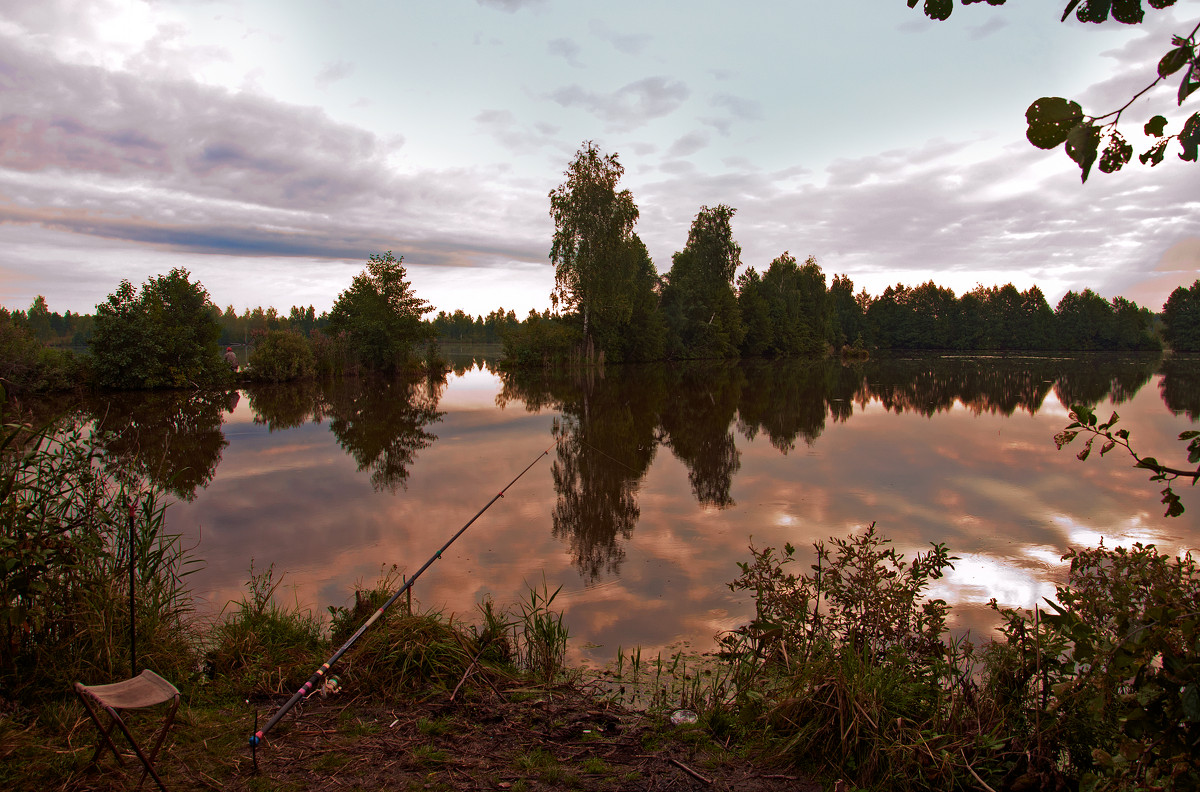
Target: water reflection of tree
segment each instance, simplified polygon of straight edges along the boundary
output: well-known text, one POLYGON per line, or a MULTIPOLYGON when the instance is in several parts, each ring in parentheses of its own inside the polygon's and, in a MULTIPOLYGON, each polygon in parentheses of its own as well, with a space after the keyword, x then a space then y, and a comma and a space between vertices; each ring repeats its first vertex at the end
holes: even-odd
POLYGON ((183 500, 190 501, 212 480, 224 449, 228 444, 221 429, 224 413, 233 411, 238 401, 237 391, 154 391, 123 394, 89 403, 87 408, 106 454, 105 464, 119 466, 160 486, 183 500))
POLYGON ((724 508, 734 504, 730 491, 734 474, 740 469, 740 453, 737 449, 731 426, 743 393, 745 375, 741 368, 720 363, 707 363, 672 368, 668 374, 666 396, 661 413, 662 440, 687 467, 693 492, 701 505, 724 508))
POLYGON ((759 431, 765 432, 772 446, 786 454, 794 449, 797 436, 810 446, 820 435, 825 425, 827 398, 830 386, 827 376, 837 364, 822 360, 791 360, 768 363, 764 361, 747 364, 744 372, 748 387, 743 389, 738 407, 738 429, 748 440, 753 440, 759 431))
POLYGON ((869 401, 869 396, 865 387, 864 374, 864 364, 860 362, 846 364, 839 361, 830 361, 825 370, 825 398, 830 418, 836 423, 845 423, 853 414, 855 402, 863 409, 869 401))
POLYGON ((1132 357, 1117 357, 1101 355, 1056 359, 1058 375, 1055 387, 1056 396, 1063 405, 1068 406, 1079 404, 1091 407, 1108 398, 1115 404, 1121 404, 1130 399, 1150 380, 1157 368, 1160 360, 1159 355, 1148 355, 1132 357))
POLYGON ((322 413, 322 399, 321 390, 316 381, 309 380, 295 383, 257 385, 247 388, 247 395, 255 424, 266 425, 271 432, 297 428, 309 420, 320 421, 322 413))
POLYGON ((636 494, 656 452, 655 433, 664 385, 661 368, 611 367, 606 374, 597 368, 567 372, 529 371, 503 373, 499 404, 520 398, 531 411, 549 407, 560 411, 563 417, 555 423, 557 454, 551 470, 557 498, 553 516, 553 536, 566 544, 574 564, 585 581, 594 582, 604 573, 617 574, 625 555, 624 544, 630 539, 640 515, 636 494))
POLYGON ((886 409, 896 412, 915 412, 928 416, 951 409, 957 401, 976 414, 999 414, 1008 416, 1021 409, 1033 415, 1039 409, 1054 382, 1060 360, 1029 358, 1013 359, 991 358, 910 358, 873 362, 866 367, 869 394, 881 401, 886 409))
POLYGON ((1164 360, 1160 370, 1163 376, 1159 384, 1160 395, 1168 408, 1176 414, 1185 414, 1192 422, 1200 420, 1200 357, 1181 357, 1175 356, 1164 360))
POLYGON ((693 363, 662 367, 614 367, 568 372, 550 370, 502 371, 498 406, 522 400, 527 410, 557 409, 564 414, 555 431, 560 446, 553 472, 558 499, 554 517, 554 535, 567 542, 581 574, 591 579, 606 571, 616 571, 623 556, 622 543, 630 536, 638 517, 636 491, 649 465, 655 440, 665 445, 686 465, 693 493, 702 506, 732 506, 732 481, 741 464, 732 424, 750 441, 762 433, 781 453, 789 453, 800 440, 815 444, 829 421, 847 422, 856 410, 877 399, 887 410, 932 415, 961 404, 975 414, 1036 413, 1057 381, 1060 397, 1128 398, 1145 384, 1154 366, 1153 357, 1095 358, 940 358, 932 356, 920 358, 889 358, 849 364, 834 360, 783 360, 732 365, 725 363, 693 363))
POLYGON ((563 419, 554 429, 559 442, 552 473, 557 499, 553 520, 553 535, 567 544, 576 567, 584 578, 593 582, 604 572, 616 575, 625 556, 624 544, 631 536, 640 514, 636 493, 655 456, 656 401, 660 393, 653 376, 642 380, 637 388, 625 388, 611 379, 585 381, 577 397, 562 404, 563 419))
POLYGON ((436 381, 375 378, 329 381, 322 385, 322 411, 330 420, 330 428, 342 447, 355 459, 359 471, 369 470, 372 486, 377 490, 394 492, 405 485, 417 452, 431 445, 438 438, 424 427, 441 420, 444 413, 436 409, 445 383, 436 381))

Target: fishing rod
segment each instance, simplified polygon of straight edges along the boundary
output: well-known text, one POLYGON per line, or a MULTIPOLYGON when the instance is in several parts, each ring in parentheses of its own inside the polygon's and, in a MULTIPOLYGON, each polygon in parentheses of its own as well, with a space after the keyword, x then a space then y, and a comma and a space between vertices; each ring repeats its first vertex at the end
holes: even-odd
POLYGON ((315 689, 327 672, 361 636, 403 594, 410 589, 415 581, 427 569, 485 512, 512 486, 544 456, 548 455, 549 451, 557 443, 552 443, 465 524, 413 575, 382 605, 350 637, 309 679, 271 718, 262 728, 255 731, 249 739, 249 744, 256 760, 256 748, 270 731, 298 702, 315 689))

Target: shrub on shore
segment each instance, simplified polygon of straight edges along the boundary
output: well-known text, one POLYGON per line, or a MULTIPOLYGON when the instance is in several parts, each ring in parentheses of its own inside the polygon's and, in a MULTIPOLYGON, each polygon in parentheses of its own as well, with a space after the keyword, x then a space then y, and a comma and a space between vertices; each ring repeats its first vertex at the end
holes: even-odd
POLYGON ((996 789, 1193 789, 1200 783, 1200 570, 1190 555, 1174 559, 1149 546, 1071 551, 1068 582, 1057 589, 1057 601, 1029 611, 994 607, 1001 617, 1000 638, 977 651, 969 640, 947 635, 945 602, 921 598, 926 586, 955 561, 941 544, 907 563, 872 526, 860 534, 815 545, 817 562, 809 575, 791 572, 795 549, 755 549, 731 588, 750 592, 757 605, 754 620, 722 638, 723 661, 730 666, 728 696, 710 699, 711 709, 736 714, 746 732, 758 735, 811 772, 849 778, 863 788, 953 789, 984 784, 996 789))
POLYGON ((316 362, 313 349, 313 343, 297 332, 289 330, 270 330, 252 350, 248 360, 251 378, 275 383, 307 378, 313 375, 316 370, 316 362))
POLYGON ((25 324, 18 321, 5 308, 0 308, 0 386, 15 395, 75 390, 91 379, 90 359, 67 350, 48 347, 39 342, 25 324))

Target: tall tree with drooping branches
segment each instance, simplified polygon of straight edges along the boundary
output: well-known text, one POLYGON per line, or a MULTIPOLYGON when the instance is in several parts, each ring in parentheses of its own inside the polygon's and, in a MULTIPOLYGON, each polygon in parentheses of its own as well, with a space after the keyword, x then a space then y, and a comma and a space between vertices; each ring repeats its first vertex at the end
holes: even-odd
POLYGON ((629 190, 617 191, 617 185, 624 171, 616 154, 604 155, 592 141, 586 141, 564 173, 566 180, 549 193, 551 214, 556 228, 549 257, 555 266, 555 287, 551 297, 555 305, 578 313, 582 321, 584 350, 589 349, 594 341, 596 323, 621 324, 628 321, 633 311, 633 295, 637 272, 627 265, 632 259, 627 255, 638 216, 638 209, 629 190))

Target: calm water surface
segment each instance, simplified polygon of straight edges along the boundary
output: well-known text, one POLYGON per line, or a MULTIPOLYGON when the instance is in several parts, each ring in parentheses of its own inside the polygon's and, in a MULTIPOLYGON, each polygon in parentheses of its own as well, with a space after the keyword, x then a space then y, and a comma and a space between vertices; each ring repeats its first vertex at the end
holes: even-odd
POLYGON ((604 372, 512 377, 466 361, 442 383, 368 382, 261 388, 214 396, 163 394, 117 399, 90 408, 111 428, 121 430, 147 473, 171 484, 177 500, 168 511, 169 526, 193 544, 206 565, 190 579, 202 609, 212 613, 242 596, 251 563, 286 575, 279 596, 316 610, 349 602, 354 583, 372 583, 393 566, 410 574, 532 460, 550 451, 419 580, 414 593, 421 606, 445 608, 470 619, 481 597, 513 604, 533 586, 559 587, 576 661, 608 662, 620 646, 651 652, 683 642, 706 650, 717 632, 746 622, 752 604, 727 589, 750 543, 810 549, 811 542, 849 533, 873 521, 907 554, 944 541, 960 559, 935 593, 955 604, 956 625, 986 632, 992 623, 985 603, 1028 606, 1052 591, 1065 570, 1058 558, 1070 547, 1143 541, 1173 552, 1200 546, 1200 498, 1189 484, 1179 486, 1187 511, 1182 518, 1165 519, 1155 484, 1117 453, 1079 463, 1071 450, 1057 451, 1051 438, 1068 422, 1065 404, 1093 403, 1101 414, 1116 409, 1138 448, 1180 465, 1185 458, 1176 436, 1200 419, 1200 360, 1144 358, 961 358, 871 361, 854 366, 817 362, 611 368, 604 372))

